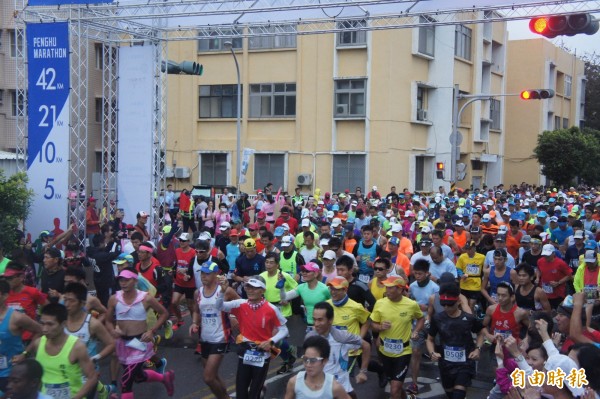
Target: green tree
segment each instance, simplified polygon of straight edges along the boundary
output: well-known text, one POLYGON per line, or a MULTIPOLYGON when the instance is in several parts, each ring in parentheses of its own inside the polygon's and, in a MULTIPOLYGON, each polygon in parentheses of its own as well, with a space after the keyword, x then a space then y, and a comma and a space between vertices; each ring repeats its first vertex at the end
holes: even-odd
POLYGON ((581 136, 583 143, 583 161, 584 163, 582 167, 578 172, 578 177, 585 183, 589 185, 598 185, 600 182, 600 168, 597 167, 597 160, 600 159, 600 131, 588 128, 584 128, 581 132, 581 136))
POLYGON ((556 184, 561 185, 568 185, 577 177, 584 164, 584 150, 583 152, 584 141, 578 128, 574 127, 569 129, 562 129, 551 131, 544 131, 538 138, 538 143, 534 150, 534 155, 542 167, 542 173, 556 184))
POLYGON ((27 218, 34 195, 33 191, 27 188, 27 183, 28 179, 26 173, 18 173, 10 177, 6 178, 2 170, 0 170, 0 240, 3 244, 5 253, 12 250, 17 244, 15 230, 19 228, 20 223, 27 218))
POLYGON ((587 81, 585 87, 585 102, 583 119, 585 119, 585 126, 593 129, 600 130, 600 103, 597 98, 600 98, 600 56, 595 53, 584 55, 583 59, 585 63, 585 73, 587 81))

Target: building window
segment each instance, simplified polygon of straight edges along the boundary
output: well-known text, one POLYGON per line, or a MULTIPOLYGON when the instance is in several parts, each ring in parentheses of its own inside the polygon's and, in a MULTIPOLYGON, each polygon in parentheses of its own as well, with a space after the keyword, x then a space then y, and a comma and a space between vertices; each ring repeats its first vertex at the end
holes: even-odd
POLYGON ((345 31, 338 32, 337 37, 337 42, 338 46, 347 46, 366 45, 366 40, 367 32, 364 30, 353 30, 359 28, 363 28, 367 26, 367 22, 364 20, 351 20, 347 21, 342 21, 337 23, 337 28, 345 31))
MULTIPOLYGON (((224 43, 228 41, 232 42, 232 46, 233 50, 242 48, 242 36, 238 37, 218 38, 203 38, 198 40, 198 51, 202 52, 205 51, 221 51, 225 50, 224 43)), ((219 32, 215 31, 210 31, 209 36, 227 35, 236 36, 242 33, 237 30, 231 29, 233 30, 223 30, 219 32)))
POLYGON ((254 36, 249 38, 249 44, 248 42, 249 49, 265 49, 288 48, 296 48, 296 27, 291 25, 274 25, 276 26, 262 27, 249 27, 250 33, 259 33, 263 32, 276 33, 293 33, 291 34, 284 34, 269 36, 254 36))
POLYGON ((366 115, 365 110, 366 86, 366 79, 342 79, 335 81, 335 117, 363 117, 366 115))
POLYGON ((426 87, 418 86, 417 89, 417 106, 416 121, 428 121, 428 97, 429 91, 426 87))
POLYGON ((10 57, 15 58, 19 55, 23 56, 24 46, 24 35, 16 30, 9 30, 10 57))
POLYGON ((471 60, 471 52, 472 30, 466 26, 460 25, 456 25, 455 34, 455 56, 468 60, 471 60))
POLYGON ((435 39, 435 25, 431 24, 431 23, 436 21, 434 19, 426 16, 419 16, 420 23, 430 25, 420 26, 419 29, 418 52, 433 57, 435 53, 434 51, 435 39))
POLYGON ((237 118, 237 85, 201 85, 199 88, 199 118, 237 118))
POLYGON ((350 189, 351 191, 356 187, 365 187, 366 155, 343 154, 338 155, 333 155, 333 166, 332 187, 334 192, 342 192, 346 189, 350 189))
POLYGON ((495 130, 500 130, 501 128, 501 100, 491 99, 490 102, 490 116, 491 122, 490 129, 495 130))
POLYGON ((274 187, 284 187, 285 161, 285 155, 281 154, 254 154, 254 161, 255 166, 254 173, 254 183, 255 189, 263 188, 268 182, 272 183, 274 187))
POLYGON ((562 128, 565 129, 569 128, 569 119, 567 118, 563 118, 562 121, 562 128))
POLYGON ((554 119, 554 130, 557 130, 561 128, 561 120, 560 116, 555 116, 554 119))
POLYGON ((250 85, 250 94, 249 117, 288 117, 295 116, 296 112, 296 83, 268 83, 266 84, 254 84, 250 85))
POLYGON ((564 96, 569 97, 571 97, 572 93, 572 77, 569 75, 564 74, 564 96))
POLYGON ((227 154, 223 153, 200 153, 201 160, 200 163, 201 164, 200 171, 200 184, 207 185, 227 185, 227 154))
POLYGON ((11 90, 11 114, 13 117, 24 116, 26 115, 25 101, 25 97, 22 92, 17 96, 16 90, 11 90), (18 101, 17 99, 18 96, 18 101))
POLYGON ((95 98, 95 122, 98 123, 102 122, 103 114, 103 99, 101 98, 95 98))
POLYGON ((101 44, 95 44, 94 48, 95 50, 95 68, 98 69, 103 69, 104 59, 103 61, 104 56, 103 51, 103 45, 101 44))
POLYGON ((425 164, 425 157, 420 156, 416 156, 418 157, 415 157, 415 191, 422 191, 424 190, 424 186, 425 164))

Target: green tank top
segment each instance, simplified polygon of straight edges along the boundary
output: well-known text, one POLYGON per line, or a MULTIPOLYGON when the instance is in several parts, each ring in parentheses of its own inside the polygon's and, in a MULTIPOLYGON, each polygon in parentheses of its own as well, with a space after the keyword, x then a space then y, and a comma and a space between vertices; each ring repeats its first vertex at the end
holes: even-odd
POLYGON ((281 271, 285 272, 291 275, 291 276, 295 276, 297 273, 297 265, 296 261, 297 255, 297 251, 294 251, 292 255, 289 259, 285 259, 283 250, 280 254, 280 267, 281 271))
POLYGON ((48 355, 46 351, 46 346, 47 340, 45 336, 41 336, 36 356, 36 360, 40 363, 44 370, 42 381, 42 392, 56 399, 68 399, 76 395, 81 389, 83 385, 82 371, 78 363, 72 365, 69 360, 69 356, 78 338, 74 336, 69 335, 61 351, 55 356, 48 355))

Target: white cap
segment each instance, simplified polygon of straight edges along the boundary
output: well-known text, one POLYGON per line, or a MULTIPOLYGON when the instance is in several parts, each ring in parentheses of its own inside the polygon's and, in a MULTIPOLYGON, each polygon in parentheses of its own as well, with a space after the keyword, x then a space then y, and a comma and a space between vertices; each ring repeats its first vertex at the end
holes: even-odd
POLYGON ((486 221, 490 221, 491 219, 491 218, 490 214, 487 213, 482 216, 482 220, 486 221))
POLYGON ((509 211, 504 211, 503 214, 505 216, 511 216, 511 212, 509 211))
POLYGON ((554 207, 555 212, 556 211, 558 211, 562 210, 562 207, 558 205, 554 207))
POLYGON ((359 203, 355 200, 354 199, 351 203, 352 206, 357 206, 358 204, 359 203))
POLYGON ((332 211, 328 211, 327 214, 327 218, 333 218, 334 216, 334 212, 332 211))
POLYGON ((397 223, 395 224, 393 224, 391 228, 391 231, 394 233, 402 231, 402 228, 401 224, 397 223))
POLYGON ((455 222, 454 223, 455 226, 459 226, 464 227, 464 223, 460 220, 458 220, 455 222))
POLYGON ((284 223, 280 226, 284 228, 284 230, 285 230, 289 231, 290 229, 289 225, 288 223, 284 223))
POLYGON ((377 186, 373 185, 375 186, 372 186, 372 190, 375 191, 379 190, 378 189, 377 186))
POLYGON ((220 226, 220 230, 223 231, 228 229, 232 227, 231 226, 229 222, 223 222, 220 226))
POLYGON ((329 244, 329 239, 327 238, 321 238, 319 242, 319 246, 323 247, 324 246, 328 246, 329 244))
POLYGON ((596 252, 593 250, 586 250, 585 253, 584 257, 584 261, 587 262, 595 263, 597 259, 596 252))
POLYGON ((250 278, 245 284, 245 285, 249 285, 258 288, 266 289, 266 287, 265 283, 259 280, 254 278, 250 278))
POLYGON ((291 236, 284 236, 281 241, 281 245, 282 247, 286 247, 291 245, 293 244, 293 240, 291 236))
POLYGON ((422 233, 426 234, 431 232, 431 230, 429 226, 425 226, 421 229, 421 233, 422 233))
POLYGON ((323 258, 326 259, 331 260, 335 260, 337 257, 335 252, 331 250, 327 250, 323 255, 323 258))
POLYGON ((331 227, 333 227, 334 228, 340 226, 342 223, 340 218, 335 218, 332 220, 331 227))
POLYGON ((574 234, 574 238, 581 239, 585 238, 584 237, 584 233, 583 230, 576 230, 574 234))
POLYGON ((405 218, 412 217, 416 216, 415 215, 412 211, 408 210, 407 210, 404 215, 405 218))
POLYGON ((555 249, 553 245, 551 244, 547 244, 543 246, 541 254, 543 256, 549 256, 555 253, 555 249))
MULTIPOLYGON (((302 219, 301 226, 304 227, 309 227, 310 225, 310 220, 308 219, 302 219)), ((288 225, 288 229, 289 231, 289 227, 288 225)))
POLYGON ((190 236, 189 233, 185 232, 180 234, 179 239, 181 241, 188 241, 190 240, 190 236))

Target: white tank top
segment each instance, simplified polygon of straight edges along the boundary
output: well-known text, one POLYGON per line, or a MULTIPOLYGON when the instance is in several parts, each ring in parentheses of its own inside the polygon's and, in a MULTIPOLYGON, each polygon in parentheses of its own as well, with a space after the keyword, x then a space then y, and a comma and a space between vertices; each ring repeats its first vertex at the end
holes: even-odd
POLYGON ((222 293, 220 284, 215 291, 210 297, 206 297, 204 294, 205 287, 199 287, 198 304, 201 317, 201 341, 211 343, 222 343, 226 342, 229 336, 229 327, 227 314, 217 309, 217 299, 222 293))
POLYGON ((311 390, 305 383, 305 371, 302 371, 297 374, 294 391, 296 399, 310 399, 314 398, 325 399, 333 399, 333 375, 325 373, 325 379, 323 385, 320 390, 316 391, 311 390))

